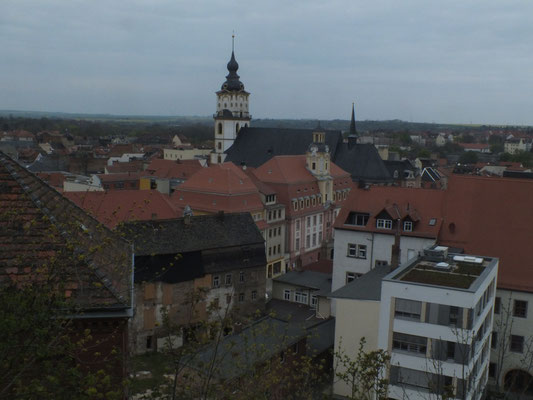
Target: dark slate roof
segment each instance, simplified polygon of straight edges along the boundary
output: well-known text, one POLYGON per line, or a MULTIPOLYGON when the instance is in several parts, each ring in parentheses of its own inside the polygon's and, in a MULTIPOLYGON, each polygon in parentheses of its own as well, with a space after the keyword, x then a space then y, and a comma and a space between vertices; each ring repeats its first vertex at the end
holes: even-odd
POLYGON ((378 266, 357 279, 331 293, 329 297, 334 298, 342 298, 358 300, 374 300, 379 301, 381 298, 381 287, 382 279, 391 271, 390 266, 378 266))
POLYGON ((202 255, 201 251, 196 251, 187 253, 173 254, 155 255, 135 256, 135 283, 149 282, 154 280, 169 283, 176 283, 194 280, 205 275, 205 270, 203 266, 202 255))
POLYGON ((190 217, 190 223, 186 223, 186 218, 148 221, 134 221, 125 223, 118 228, 126 237, 134 242, 135 248, 135 255, 172 254, 196 251, 214 250, 221 251, 225 248, 239 246, 264 245, 264 239, 249 213, 220 213, 215 215, 203 215, 190 217))
MULTIPOLYGON (((234 143, 226 152, 226 161, 230 161, 237 165, 244 164, 251 167, 259 167, 273 157, 281 155, 300 155, 305 154, 313 140, 314 129, 255 128, 247 127, 241 129, 234 143)), ((351 147, 343 141, 341 131, 326 131, 326 139, 325 143, 328 147, 333 161, 337 166, 350 173, 353 180, 362 180, 370 182, 387 182, 391 181, 390 175, 375 147, 371 144, 356 144, 351 147)))
POLYGON ((13 160, 0 152, 0 284, 32 281, 40 282, 39 273, 57 274, 65 285, 65 295, 84 311, 108 309, 125 309, 131 306, 132 253, 130 244, 108 229, 53 188, 13 160), (51 273, 47 268, 55 268, 51 273))
MULTIPOLYGON (((227 151, 227 156, 225 161, 230 161, 239 166, 243 163, 248 166, 253 167, 259 167, 274 156, 285 155, 300 155, 305 154, 309 146, 313 141, 313 129, 294 129, 272 128, 254 128, 246 127, 241 129, 234 143, 227 151)), ((335 153, 338 144, 342 142, 342 136, 340 131, 326 131, 326 146, 327 144, 332 155, 335 153)))
POLYGON ((378 182, 390 182, 391 178, 387 169, 377 150, 373 144, 356 144, 351 148, 345 143, 340 143, 337 147, 336 153, 332 153, 332 161, 338 166, 351 174, 353 180, 357 181, 378 182))
POLYGON ((291 271, 274 279, 275 282, 281 282, 293 285, 317 290, 316 295, 327 295, 331 290, 331 274, 327 274, 308 270, 302 271, 291 271))
POLYGON ((255 364, 267 361, 291 346, 306 335, 306 330, 299 324, 293 324, 270 317, 264 317, 245 328, 241 332, 223 337, 217 347, 209 346, 189 360, 184 363, 204 374, 215 356, 213 376, 218 379, 229 379, 236 378, 244 374, 255 364))
POLYGON ((34 162, 28 166, 28 170, 35 172, 46 172, 65 171, 69 170, 68 166, 68 162, 63 157, 55 155, 46 155, 40 154, 34 162))
POLYGON ((413 166, 409 160, 384 160, 384 163, 391 177, 395 176, 394 175, 394 171, 398 171, 398 179, 400 179, 404 178, 404 171, 407 170, 414 171, 415 167, 413 166))
POLYGON ((335 319, 330 319, 319 323, 307 329, 300 323, 283 321, 272 317, 264 317, 249 325, 239 333, 229 335, 221 339, 218 347, 208 346, 191 360, 185 362, 186 364, 202 373, 206 371, 206 367, 215 358, 213 374, 215 378, 225 380, 239 377, 247 372, 253 365, 267 361, 307 336, 307 347, 308 355, 313 356, 320 354, 334 345, 334 337, 335 319))
POLYGON ((435 168, 431 167, 425 167, 422 172, 421 175, 421 179, 424 181, 434 182, 439 180, 442 178, 441 177, 439 173, 435 168))

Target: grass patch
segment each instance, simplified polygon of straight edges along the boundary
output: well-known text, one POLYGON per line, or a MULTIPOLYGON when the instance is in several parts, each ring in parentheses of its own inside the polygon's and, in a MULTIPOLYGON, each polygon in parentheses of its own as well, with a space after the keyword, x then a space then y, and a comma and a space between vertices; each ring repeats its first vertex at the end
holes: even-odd
POLYGON ((136 377, 131 379, 130 390, 130 394, 136 394, 143 393, 147 390, 156 388, 165 383, 164 375, 167 374, 172 373, 172 361, 170 356, 162 353, 154 352, 144 354, 132 357, 131 361, 132 369, 131 373, 135 376, 137 371, 150 371, 152 375, 150 378, 142 378, 136 377))
POLYGON ((462 275, 450 273, 448 272, 444 273, 436 271, 413 269, 400 279, 404 281, 420 283, 458 288, 468 289, 475 280, 475 276, 462 275))

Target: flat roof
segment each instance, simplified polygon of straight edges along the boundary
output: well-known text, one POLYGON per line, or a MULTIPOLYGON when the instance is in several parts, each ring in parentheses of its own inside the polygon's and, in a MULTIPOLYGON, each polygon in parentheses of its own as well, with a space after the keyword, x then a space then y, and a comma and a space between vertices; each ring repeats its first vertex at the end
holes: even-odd
POLYGON ((471 255, 448 253, 448 247, 436 246, 431 249, 424 252, 424 255, 404 265, 393 271, 383 279, 385 280, 436 286, 466 290, 475 291, 477 287, 496 265, 498 260, 492 257, 477 256, 471 255))

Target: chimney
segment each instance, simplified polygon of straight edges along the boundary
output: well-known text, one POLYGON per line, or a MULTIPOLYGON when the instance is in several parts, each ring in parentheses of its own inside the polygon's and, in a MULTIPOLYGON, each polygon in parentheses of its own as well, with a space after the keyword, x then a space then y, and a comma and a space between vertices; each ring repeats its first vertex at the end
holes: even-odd
POLYGON ((401 253, 400 247, 401 235, 400 230, 401 220, 397 218, 397 223, 394 241, 394 244, 392 245, 391 264, 391 270, 395 269, 399 266, 401 253))

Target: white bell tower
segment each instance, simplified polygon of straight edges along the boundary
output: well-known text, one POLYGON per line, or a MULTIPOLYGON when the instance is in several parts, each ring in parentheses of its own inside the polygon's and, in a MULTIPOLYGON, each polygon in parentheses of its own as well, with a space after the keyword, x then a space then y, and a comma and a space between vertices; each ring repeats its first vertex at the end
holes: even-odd
POLYGON ((216 112, 214 115, 214 138, 215 148, 213 153, 211 153, 211 163, 220 163, 224 162, 225 156, 224 152, 231 146, 237 137, 241 128, 250 126, 251 116, 249 113, 249 93, 245 91, 243 83, 239 79, 237 72, 239 67, 234 55, 234 39, 235 35, 232 35, 232 54, 227 66, 229 72, 220 90, 216 92, 217 98, 217 103, 216 112))

